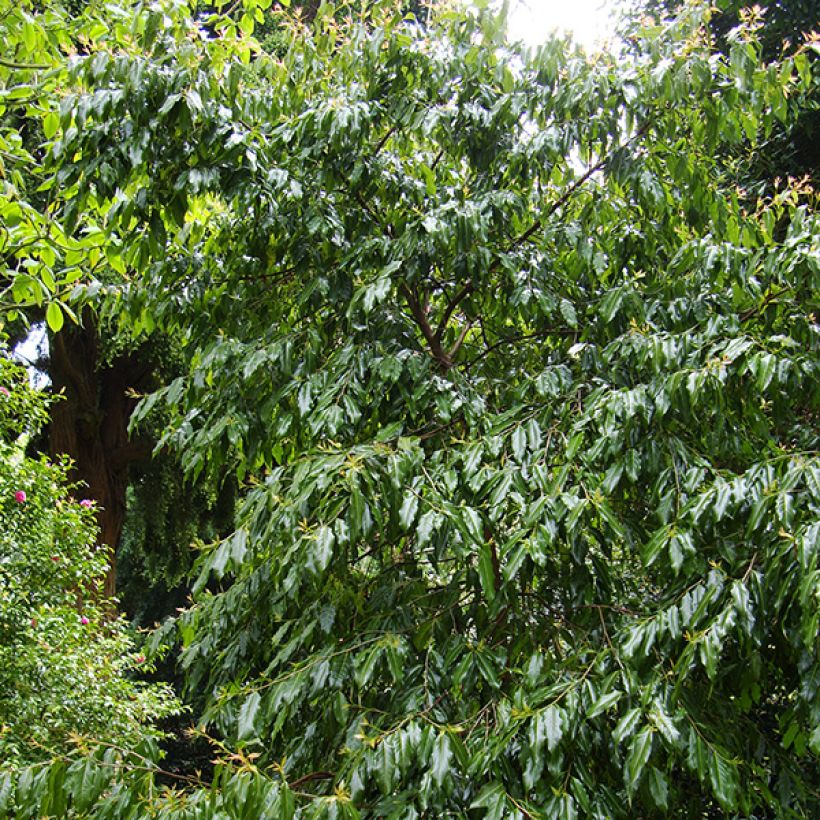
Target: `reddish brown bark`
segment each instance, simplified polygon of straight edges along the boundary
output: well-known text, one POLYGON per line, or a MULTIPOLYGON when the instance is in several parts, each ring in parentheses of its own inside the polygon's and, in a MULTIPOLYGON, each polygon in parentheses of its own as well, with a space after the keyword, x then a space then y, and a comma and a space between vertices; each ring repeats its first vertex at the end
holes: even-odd
POLYGON ((63 396, 52 404, 49 434, 51 455, 68 454, 74 462, 71 479, 87 485, 82 494, 96 502, 99 533, 98 546, 106 551, 109 567, 103 590, 104 597, 114 596, 116 589, 116 555, 125 516, 129 464, 137 458, 146 456, 151 451, 129 441, 128 422, 136 402, 128 393, 128 387, 135 387, 141 370, 134 355, 120 355, 108 363, 101 363, 99 338, 95 324, 88 317, 83 326, 68 326, 51 337, 50 372, 54 392, 63 396))

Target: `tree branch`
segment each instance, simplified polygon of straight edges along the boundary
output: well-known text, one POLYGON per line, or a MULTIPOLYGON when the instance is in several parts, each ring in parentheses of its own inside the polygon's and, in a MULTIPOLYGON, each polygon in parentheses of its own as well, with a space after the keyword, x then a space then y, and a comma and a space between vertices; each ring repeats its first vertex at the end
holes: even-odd
MULTIPOLYGON (((528 240, 534 233, 540 229, 545 221, 569 200, 572 195, 595 173, 600 170, 606 165, 614 151, 610 150, 601 160, 591 167, 568 188, 564 192, 547 210, 545 214, 538 218, 527 230, 514 240, 508 248, 508 252, 514 249, 528 240)), ((648 125, 644 123, 637 132, 622 145, 613 150, 618 150, 626 147, 646 133, 648 125)))
POLYGON ((375 147, 373 151, 373 157, 377 156, 383 148, 391 136, 395 133, 397 129, 397 125, 392 125, 388 130, 382 138, 375 147))
POLYGON ((449 302, 444 312, 435 332, 436 339, 440 342, 442 336, 447 326, 447 324, 453 312, 460 302, 472 293, 474 289, 472 282, 468 281, 455 295, 449 302))
POLYGON ((425 311, 419 301, 418 297, 403 281, 399 286, 400 291, 406 300, 412 315, 422 332, 433 356, 439 363, 446 371, 452 367, 452 360, 442 346, 440 340, 430 325, 425 311))
POLYGON ((536 232, 542 227, 544 220, 548 218, 557 210, 568 201, 572 194, 586 182, 592 175, 603 167, 607 159, 606 157, 592 166, 579 178, 550 206, 545 214, 537 219, 529 228, 512 242, 508 249, 509 252, 525 242, 536 232))
POLYGON ((0 58, 0 66, 15 70, 46 70, 53 67, 51 65, 45 64, 31 64, 19 63, 2 58, 0 58))
POLYGON ((468 321, 464 326, 458 338, 448 354, 449 358, 453 360, 458 352, 464 341, 467 334, 474 324, 473 321, 468 321))
POLYGON ((764 298, 760 304, 748 309, 739 315, 740 322, 744 323, 763 311, 767 307, 778 298, 789 291, 790 287, 786 286, 782 288, 774 291, 770 291, 764 298))
POLYGON ((296 788, 314 780, 324 780, 333 779, 336 777, 333 773, 325 771, 318 771, 310 773, 290 782, 287 784, 290 789, 296 788))
POLYGON ((514 344, 520 342, 531 341, 537 339, 546 337, 552 334, 567 335, 572 335, 578 332, 574 329, 568 328, 550 328, 550 329, 536 333, 504 338, 493 344, 488 346, 484 351, 473 359, 466 363, 465 369, 468 369, 484 358, 491 352, 499 347, 508 344, 514 344))

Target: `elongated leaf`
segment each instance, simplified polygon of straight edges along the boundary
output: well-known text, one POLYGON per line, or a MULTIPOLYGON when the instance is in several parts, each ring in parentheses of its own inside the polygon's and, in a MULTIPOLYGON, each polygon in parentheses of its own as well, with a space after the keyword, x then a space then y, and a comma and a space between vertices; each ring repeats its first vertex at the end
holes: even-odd
POLYGON ((437 785, 441 785, 450 773, 451 749, 449 735, 445 732, 440 732, 436 739, 433 748, 431 760, 431 773, 433 780, 437 785))
POLYGON ((632 708, 625 713, 616 726, 613 732, 613 738, 618 744, 626 738, 630 736, 638 725, 642 714, 640 708, 632 708))
POLYGON ((651 753, 653 732, 651 728, 647 726, 634 737, 630 745, 626 760, 626 784, 629 791, 634 792, 640 781, 651 753))
POLYGON ((667 713, 659 701, 656 698, 653 703, 653 708, 649 714, 651 721, 660 732, 669 744, 674 744, 678 741, 680 734, 672 719, 667 713))
POLYGON ((518 461, 522 460, 526 452, 528 441, 527 433, 523 426, 519 426, 514 431, 511 438, 513 454, 518 461))
POLYGON ((55 302, 50 302, 46 311, 46 320, 50 330, 56 333, 56 332, 60 331, 64 323, 64 316, 59 304, 55 302))
POLYGON ((485 544, 481 548, 479 554, 478 569, 481 586, 488 601, 492 601, 495 597, 495 576, 490 546, 485 544))
POLYGON ((333 532, 329 526, 321 526, 316 533, 315 548, 314 553, 315 565, 318 570, 324 570, 327 566, 333 553, 333 545, 335 541, 335 537, 333 532))
POLYGON ((600 696, 590 707, 587 713, 587 718, 591 719, 614 706, 621 697, 623 693, 619 690, 615 689, 600 696))
POLYGON ((409 491, 405 495, 399 514, 400 524, 404 530, 409 530, 412 526, 415 520, 416 514, 418 507, 418 498, 415 492, 409 491))
POLYGON ((739 778, 736 766, 724 757, 716 750, 712 750, 709 762, 709 778, 716 797, 723 808, 728 811, 735 809, 737 804, 737 794, 739 786, 739 778))
POLYGON ((244 701, 239 711, 237 718, 237 735, 240 740, 248 739, 255 736, 255 723, 258 715, 261 702, 261 695, 257 692, 253 692, 244 701))
POLYGON ((649 769, 647 780, 650 793, 657 807, 664 810, 668 809, 668 783, 665 774, 654 766, 649 769))
POLYGON ((553 751, 557 746, 563 737, 564 723, 564 711, 559 705, 551 705, 538 715, 539 727, 539 731, 546 739, 548 751, 553 751))

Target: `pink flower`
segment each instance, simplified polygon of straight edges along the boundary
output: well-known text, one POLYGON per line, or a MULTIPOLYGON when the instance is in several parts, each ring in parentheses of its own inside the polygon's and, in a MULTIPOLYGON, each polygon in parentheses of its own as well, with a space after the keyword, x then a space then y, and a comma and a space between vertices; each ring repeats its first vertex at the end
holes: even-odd
POLYGON ((90 620, 85 616, 80 617, 80 622, 82 625, 86 625, 90 623, 90 620))
POLYGON ((138 655, 135 660, 137 664, 141 664, 145 662, 145 660, 146 660, 144 655, 138 655))
POLYGON ((0 394, 7 397, 11 394, 10 393, 9 391, 6 387, 0 386, 0 394))
POLYGON ((26 492, 22 490, 17 490, 14 495, 16 501, 21 504, 26 502, 27 498, 26 492))
POLYGON ((85 508, 88 509, 92 508, 94 503, 92 500, 88 499, 83 499, 80 501, 80 505, 85 508))

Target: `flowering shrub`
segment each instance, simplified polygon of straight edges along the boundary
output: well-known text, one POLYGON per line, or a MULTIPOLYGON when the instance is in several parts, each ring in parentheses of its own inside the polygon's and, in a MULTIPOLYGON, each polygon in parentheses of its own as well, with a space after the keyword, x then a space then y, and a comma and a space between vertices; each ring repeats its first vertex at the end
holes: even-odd
POLYGON ((133 679, 133 668, 145 669, 144 658, 136 653, 123 620, 110 621, 110 609, 97 593, 106 568, 104 555, 94 549, 95 527, 92 502, 73 500, 66 476, 67 464, 26 455, 26 444, 45 417, 45 398, 28 386, 25 371, 0 355, 0 501, 0 762, 16 764, 42 759, 68 750, 76 736, 88 735, 104 743, 130 743, 153 733, 149 722, 179 709, 169 687, 143 684, 133 679))

